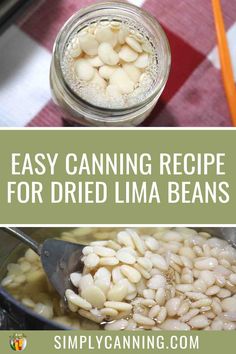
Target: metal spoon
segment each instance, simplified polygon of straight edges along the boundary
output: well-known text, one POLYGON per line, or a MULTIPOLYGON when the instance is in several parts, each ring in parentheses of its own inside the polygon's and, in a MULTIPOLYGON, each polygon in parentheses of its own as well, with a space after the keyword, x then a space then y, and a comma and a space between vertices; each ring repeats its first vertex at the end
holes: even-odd
POLYGON ((81 261, 82 251, 85 246, 83 245, 73 243, 55 239, 47 239, 41 244, 38 243, 23 232, 20 229, 12 227, 4 227, 3 230, 4 230, 19 240, 24 243, 39 255, 45 272, 49 280, 60 296, 64 298, 66 289, 73 289, 73 286, 70 280, 70 274, 76 271, 82 270, 83 265, 81 261))

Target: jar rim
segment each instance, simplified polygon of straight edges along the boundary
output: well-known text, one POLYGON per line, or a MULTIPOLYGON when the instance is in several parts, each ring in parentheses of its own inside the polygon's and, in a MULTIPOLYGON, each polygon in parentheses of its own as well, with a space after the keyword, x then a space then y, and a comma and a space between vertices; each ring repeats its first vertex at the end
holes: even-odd
POLYGON ((62 27, 57 36, 53 47, 54 65, 64 90, 74 102, 92 110, 96 113, 104 114, 112 112, 116 118, 125 114, 133 112, 136 110, 141 108, 153 101, 157 95, 161 93, 165 86, 169 75, 171 63, 171 52, 168 39, 164 30, 156 18, 150 14, 145 10, 140 8, 135 5, 121 1, 106 1, 90 5, 85 8, 82 8, 69 18, 62 27), (62 69, 61 60, 62 62, 61 53, 61 42, 69 31, 73 32, 73 28, 76 27, 79 18, 82 19, 87 15, 92 13, 97 10, 104 10, 108 8, 113 10, 120 9, 121 6, 125 7, 125 10, 129 9, 137 15, 141 15, 154 26, 151 26, 157 31, 160 36, 165 53, 166 58, 165 63, 164 72, 159 83, 150 95, 140 102, 134 105, 126 107, 116 108, 104 107, 95 105, 84 99, 73 91, 72 89, 65 79, 62 69))

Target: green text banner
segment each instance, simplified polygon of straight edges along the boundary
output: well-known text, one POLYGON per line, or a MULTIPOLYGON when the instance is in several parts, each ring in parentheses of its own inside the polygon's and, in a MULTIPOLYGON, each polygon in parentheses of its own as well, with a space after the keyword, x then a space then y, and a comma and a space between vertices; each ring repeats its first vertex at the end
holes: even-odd
POLYGON ((91 129, 27 130, 0 130, 0 224, 235 224, 236 196, 236 130, 170 130, 125 129, 119 130, 91 129))
POLYGON ((63 353, 67 354, 72 353, 81 353, 85 354, 92 353, 117 353, 124 354, 128 352, 137 354, 154 353, 174 353, 179 354, 184 352, 187 353, 210 354, 208 353, 220 354, 224 353, 231 354, 235 353, 235 332, 192 331, 188 332, 164 332, 160 331, 130 332, 120 332, 114 331, 110 332, 100 331, 25 331, 21 332, 7 331, 0 331, 0 346, 1 354, 10 354, 23 348, 22 352, 26 354, 37 354, 46 353, 50 354, 63 353))

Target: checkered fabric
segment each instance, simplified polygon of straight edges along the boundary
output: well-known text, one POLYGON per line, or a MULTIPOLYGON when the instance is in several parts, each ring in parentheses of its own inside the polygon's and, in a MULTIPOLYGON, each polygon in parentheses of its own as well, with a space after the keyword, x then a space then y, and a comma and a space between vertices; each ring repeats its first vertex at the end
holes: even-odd
MULTIPOLYGON (((144 126, 199 126, 204 127, 223 126, 230 126, 230 117, 222 83, 211 4, 211 0, 130 0, 129 2, 142 7, 155 16, 165 29, 170 42, 172 53, 172 67, 170 77, 165 90, 150 117, 145 121, 144 126)), ((19 21, 10 27, 0 38, 0 126, 20 127, 24 126, 33 127, 60 126, 64 125, 60 111, 52 102, 49 86, 49 69, 53 44, 56 36, 60 28, 69 17, 81 8, 93 3, 93 0, 43 0, 19 21)), ((222 4, 234 69, 235 78, 236 80, 236 0, 222 0, 222 4)))

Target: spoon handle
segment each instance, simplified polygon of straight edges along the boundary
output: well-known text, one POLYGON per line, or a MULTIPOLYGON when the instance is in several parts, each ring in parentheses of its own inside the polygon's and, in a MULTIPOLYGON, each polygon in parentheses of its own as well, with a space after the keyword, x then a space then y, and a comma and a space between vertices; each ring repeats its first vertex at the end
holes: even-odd
POLYGON ((36 241, 32 239, 21 230, 19 228, 11 227, 3 227, 2 229, 4 230, 19 240, 24 243, 33 250, 39 255, 40 255, 41 251, 41 247, 36 241))

